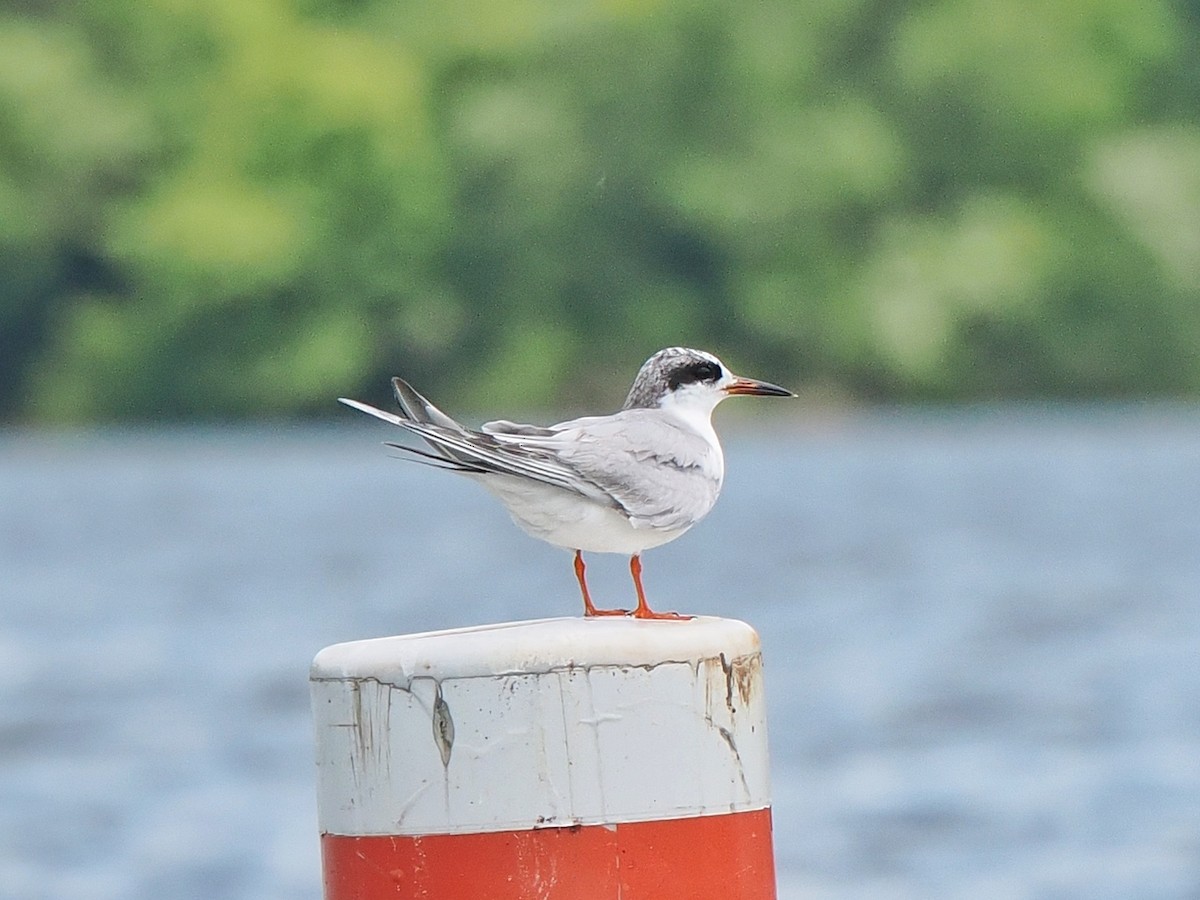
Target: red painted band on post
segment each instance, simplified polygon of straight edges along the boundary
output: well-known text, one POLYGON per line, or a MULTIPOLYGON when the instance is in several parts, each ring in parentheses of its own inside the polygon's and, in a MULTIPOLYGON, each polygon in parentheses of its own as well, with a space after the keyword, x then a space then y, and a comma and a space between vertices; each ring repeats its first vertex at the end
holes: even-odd
POLYGON ((770 809, 752 811, 653 821, 484 833, 417 836, 322 836, 326 900, 530 900, 666 900, 776 900, 770 809))

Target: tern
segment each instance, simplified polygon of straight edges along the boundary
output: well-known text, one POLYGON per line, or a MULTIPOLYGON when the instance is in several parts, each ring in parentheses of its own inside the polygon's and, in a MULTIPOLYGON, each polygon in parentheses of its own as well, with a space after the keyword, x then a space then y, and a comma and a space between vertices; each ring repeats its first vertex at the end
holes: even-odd
POLYGON ((711 512, 724 481, 724 455, 710 418, 715 407, 727 397, 743 395, 792 397, 793 393, 772 383, 734 375, 714 354, 675 346, 655 353, 640 368, 622 408, 614 414, 578 418, 545 427, 500 420, 485 423, 478 432, 468 429, 438 409, 401 377, 391 379, 401 413, 397 415, 345 397, 339 402, 401 428, 424 440, 430 450, 386 441, 424 464, 461 473, 479 482, 504 504, 515 523, 530 535, 574 553, 574 569, 582 594, 585 617, 631 614, 625 609, 596 609, 587 588, 583 551, 628 554, 638 602, 631 615, 640 619, 686 619, 691 617, 651 610, 642 585, 641 552, 676 539, 711 512))

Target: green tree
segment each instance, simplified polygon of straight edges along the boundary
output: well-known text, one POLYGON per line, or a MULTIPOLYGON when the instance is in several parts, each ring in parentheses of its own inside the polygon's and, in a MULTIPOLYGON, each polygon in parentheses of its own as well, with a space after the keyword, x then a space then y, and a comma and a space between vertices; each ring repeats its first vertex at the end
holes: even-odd
POLYGON ((619 386, 650 351, 671 343, 701 344, 772 378, 865 398, 1192 395, 1200 386, 1200 22, 1184 7, 1156 0, 853 2, 566 4, 544 0, 383 1, 379 0, 95 0, 0 15, 0 411, 42 421, 317 413, 343 392, 381 399, 393 371, 407 373, 444 403, 513 410, 571 399, 590 406, 619 400, 619 386))

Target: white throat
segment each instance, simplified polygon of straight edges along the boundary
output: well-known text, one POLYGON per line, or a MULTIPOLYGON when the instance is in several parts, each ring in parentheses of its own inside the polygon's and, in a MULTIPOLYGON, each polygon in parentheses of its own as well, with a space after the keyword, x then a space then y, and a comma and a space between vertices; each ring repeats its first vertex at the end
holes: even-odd
POLYGON ((720 444, 711 419, 713 411, 725 396, 709 388, 686 386, 664 396, 660 402, 659 407, 662 411, 707 441, 714 449, 719 459, 721 455, 720 444))

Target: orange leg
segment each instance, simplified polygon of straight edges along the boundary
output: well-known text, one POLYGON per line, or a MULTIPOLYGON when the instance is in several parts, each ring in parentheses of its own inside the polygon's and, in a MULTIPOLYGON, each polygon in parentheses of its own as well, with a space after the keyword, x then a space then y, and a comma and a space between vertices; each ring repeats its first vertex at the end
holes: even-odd
POLYGON ((585 617, 626 615, 628 611, 619 609, 613 610, 599 610, 593 604, 585 581, 585 567, 580 550, 576 550, 575 554, 574 569, 581 589, 585 611, 585 617))
POLYGON ((631 556, 630 567, 638 598, 638 604, 633 614, 637 619, 676 620, 689 620, 694 617, 671 612, 659 613, 651 610, 647 604, 641 580, 642 567, 639 554, 631 556))

